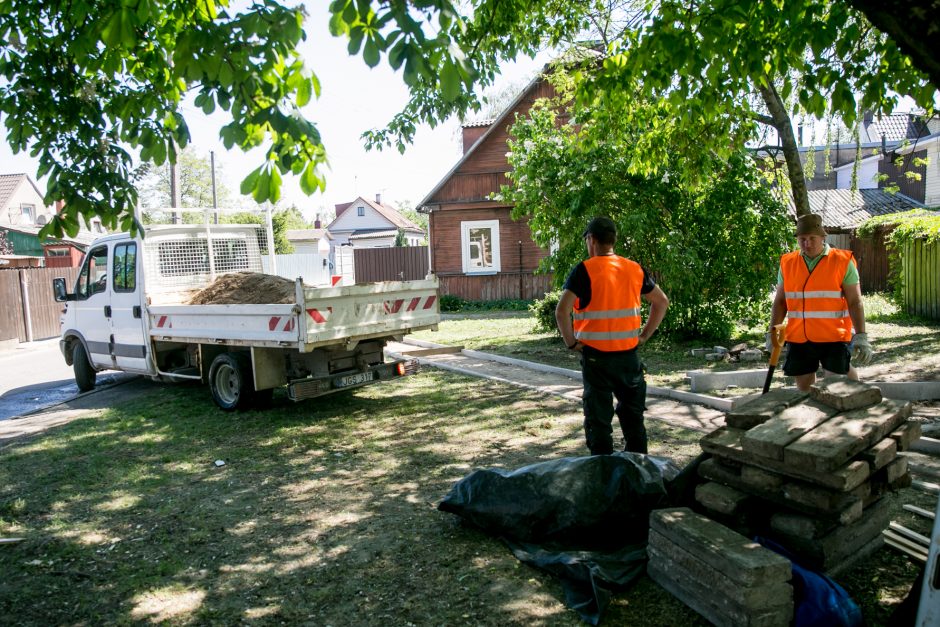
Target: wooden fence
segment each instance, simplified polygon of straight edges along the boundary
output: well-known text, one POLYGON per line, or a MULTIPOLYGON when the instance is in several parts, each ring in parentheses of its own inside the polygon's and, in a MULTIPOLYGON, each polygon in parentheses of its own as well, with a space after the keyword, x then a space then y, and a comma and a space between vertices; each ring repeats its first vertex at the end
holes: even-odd
POLYGON ((905 243, 902 254, 903 300, 907 313, 929 319, 940 320, 940 242, 928 243, 924 238, 905 243))
POLYGON ((356 283, 365 283, 383 281, 403 281, 424 279, 428 273, 429 267, 428 250, 427 246, 416 246, 412 247, 366 248, 353 248, 354 256, 355 278, 356 283))
POLYGON ((859 273, 861 288, 864 293, 884 292, 889 290, 889 255, 886 244, 886 238, 891 230, 883 228, 878 228, 871 237, 860 238, 853 234, 850 247, 855 257, 859 273))
POLYGON ((0 270, 0 340, 15 338, 22 342, 37 340, 58 336, 60 332, 59 318, 64 304, 55 302, 52 289, 52 279, 58 277, 64 277, 70 290, 78 274, 79 268, 26 268, 28 269, 0 270))
POLYGON ((445 275, 439 276, 442 295, 453 295, 465 300, 474 301, 490 301, 508 299, 530 300, 543 298, 546 292, 551 290, 551 276, 543 274, 534 274, 530 272, 505 272, 494 275, 477 276, 467 275, 445 275))

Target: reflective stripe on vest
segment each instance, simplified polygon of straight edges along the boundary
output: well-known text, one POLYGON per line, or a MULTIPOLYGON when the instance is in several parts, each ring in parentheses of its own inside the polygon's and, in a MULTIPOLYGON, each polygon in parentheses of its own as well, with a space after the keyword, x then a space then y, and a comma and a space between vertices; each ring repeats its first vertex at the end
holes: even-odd
POLYGON ((850 251, 830 248, 829 253, 821 259, 810 272, 799 250, 781 256, 781 273, 783 277, 787 311, 786 341, 800 343, 809 341, 818 342, 847 342, 851 340, 852 323, 841 285, 853 256, 850 251))
POLYGON ((640 308, 633 308, 629 309, 604 311, 585 311, 580 313, 576 312, 573 315, 575 320, 601 319, 606 318, 629 317, 638 316, 642 313, 640 308))
POLYGON ((643 283, 643 269, 638 263, 615 255, 592 257, 584 262, 591 283, 591 299, 586 307, 582 309, 577 301, 573 316, 574 335, 576 339, 586 345, 601 351, 621 351, 633 349, 638 345, 641 323, 640 291, 643 283))

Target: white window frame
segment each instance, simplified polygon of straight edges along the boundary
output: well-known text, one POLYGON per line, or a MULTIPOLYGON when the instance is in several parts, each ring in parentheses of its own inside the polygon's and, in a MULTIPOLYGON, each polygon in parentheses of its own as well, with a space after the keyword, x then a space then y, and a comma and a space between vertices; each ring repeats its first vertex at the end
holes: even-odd
POLYGON ((500 249, 500 225, 499 220, 480 220, 476 221, 465 221, 460 223, 461 231, 461 250, 463 273, 470 275, 491 275, 501 272, 500 249), (470 230, 481 228, 490 228, 492 236, 492 266, 485 268, 470 267, 470 230))
POLYGON ((357 216, 360 217, 364 217, 365 215, 365 207, 363 206, 358 206, 357 209, 357 216))
POLYGON ((25 217, 30 225, 36 221, 36 208, 35 204, 29 203, 20 203, 20 209, 21 215, 25 217))

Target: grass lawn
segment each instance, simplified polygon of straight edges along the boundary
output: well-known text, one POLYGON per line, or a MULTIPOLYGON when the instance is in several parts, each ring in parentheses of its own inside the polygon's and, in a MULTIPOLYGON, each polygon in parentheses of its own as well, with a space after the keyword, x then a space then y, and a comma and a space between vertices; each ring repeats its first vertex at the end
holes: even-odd
MULTIPOLYGON (((20 544, 0 546, 0 614, 5 624, 166 624, 455 625, 582 625, 577 615, 564 606, 561 587, 554 579, 518 562, 504 545, 434 508, 455 481, 480 467, 516 468, 534 462, 585 453, 578 404, 485 380, 426 369, 417 377, 296 404, 277 394, 272 410, 227 414, 216 409, 204 387, 139 382, 143 394, 118 406, 0 448, 0 537, 25 537, 20 544)), ((444 322, 441 329, 469 347, 574 367, 555 338, 531 333, 531 320, 513 317, 444 322)), ((884 549, 840 580, 862 607, 869 625, 883 625, 916 576, 916 569, 899 553, 884 549)), ((601 624, 702 625, 708 624, 646 577, 616 595, 601 624)), ((680 466, 697 454, 700 434, 649 421, 652 453, 672 457, 680 466)), ((885 498, 930 509, 935 501, 912 489, 885 498)), ((917 530, 913 516, 898 511, 897 521, 917 530)))

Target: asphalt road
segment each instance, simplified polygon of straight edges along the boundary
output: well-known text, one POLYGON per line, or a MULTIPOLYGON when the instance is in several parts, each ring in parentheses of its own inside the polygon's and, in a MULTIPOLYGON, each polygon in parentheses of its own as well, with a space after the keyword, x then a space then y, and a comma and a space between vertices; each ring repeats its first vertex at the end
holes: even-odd
MULTIPOLYGON (((0 421, 31 413, 68 400, 80 393, 75 383, 72 368, 66 364, 58 345, 58 338, 22 343, 14 349, 0 351, 0 421)), ((133 375, 111 371, 106 371, 98 374, 96 387, 124 380, 133 375)))

